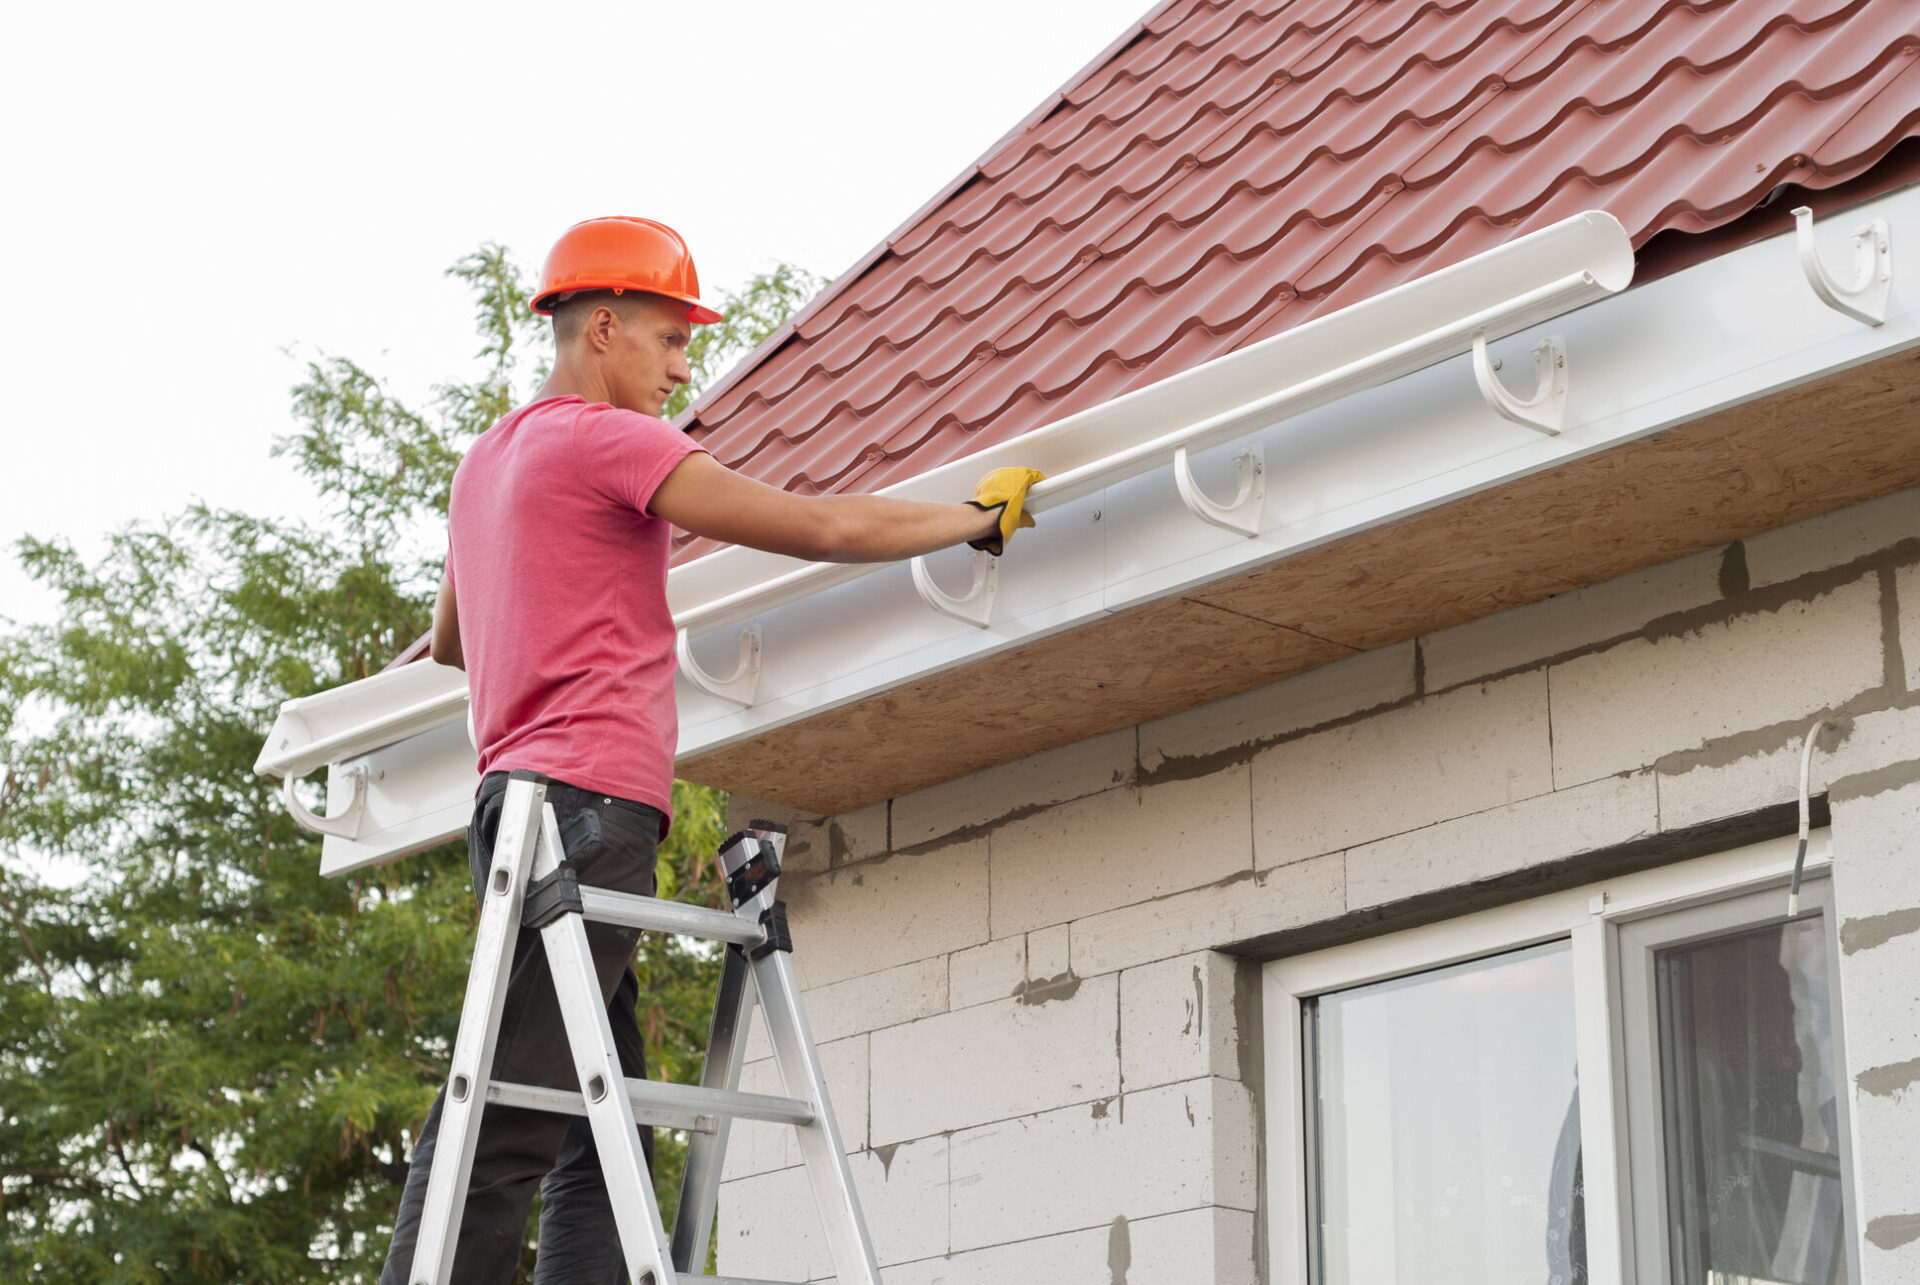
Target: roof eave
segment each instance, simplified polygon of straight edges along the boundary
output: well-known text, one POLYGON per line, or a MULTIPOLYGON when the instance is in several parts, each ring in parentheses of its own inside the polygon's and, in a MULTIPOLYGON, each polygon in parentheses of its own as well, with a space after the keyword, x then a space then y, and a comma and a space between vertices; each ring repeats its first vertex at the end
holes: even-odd
MULTIPOLYGON (((1466 353, 1283 416, 1278 402, 1236 428, 1195 382, 1099 407, 1118 424, 1130 407, 1153 406, 1214 428, 1192 441, 1197 482, 1218 496, 1245 448, 1264 451, 1266 491, 1258 534, 1251 538, 1203 522, 1180 498, 1162 437, 1141 436, 1159 455, 1120 476, 1091 472, 1043 499, 1041 528, 1022 534, 1000 575, 994 612, 985 628, 931 610, 903 565, 839 583, 768 582, 767 567, 718 555, 675 571, 680 619, 714 631, 743 622, 759 632, 763 673, 748 707, 681 684, 681 775, 816 812, 833 814, 1117 727, 1193 707, 1327 662, 1920 483, 1913 427, 1920 409, 1920 294, 1896 275, 1885 323, 1871 327, 1826 307, 1808 286, 1785 212, 1780 234, 1492 343, 1505 382, 1527 388, 1527 353, 1551 328, 1567 356, 1564 430, 1553 437, 1499 417, 1482 398, 1466 353)), ((319 726, 311 701, 284 717, 261 770, 309 768, 314 755, 276 742, 298 719, 361 757, 328 760, 335 810, 363 798, 360 832, 327 838, 330 874, 386 859, 457 832, 472 788, 472 755, 455 701, 434 703, 446 725, 421 730, 421 692, 397 692, 377 710, 353 708, 356 684, 314 699, 341 702, 342 726, 319 726), (380 725, 405 738, 369 751, 380 725)), ((1819 230, 1829 263, 1845 263, 1841 243, 1868 220, 1883 219, 1900 245, 1920 238, 1920 189, 1904 189, 1845 212, 1819 230)), ((955 585, 960 562, 930 559, 930 578, 955 585)), ((966 474, 1004 461, 984 455, 964 462, 966 474)), ((953 485, 932 473, 899 489, 953 485)), ((713 656, 736 646, 728 627, 713 656)), ((1074 459, 1046 462, 1071 476, 1074 459)))
MULTIPOLYGON (((1531 385, 1529 351, 1550 329, 1562 337, 1568 387, 1564 431, 1552 437, 1501 419, 1480 396, 1470 358, 1462 355, 1290 417, 1245 425, 1237 441, 1214 437, 1194 469, 1214 495, 1230 492, 1231 456, 1250 445, 1264 450, 1267 493, 1260 533, 1251 539, 1203 523, 1182 503, 1168 462, 1054 502, 1001 568, 993 617, 984 628, 930 610, 901 566, 853 581, 772 583, 763 602, 717 590, 729 551, 676 570, 676 618, 724 634, 698 651, 733 654, 733 625, 753 627, 762 641, 760 682, 749 707, 681 684, 683 776, 817 812, 836 812, 1271 681, 1302 669, 1919 483, 1911 409, 1918 396, 1908 353, 1920 340, 1915 294, 1896 277, 1887 321, 1870 327, 1821 304, 1803 274, 1786 211, 1781 234, 1528 330, 1492 348, 1512 386, 1531 385), (1827 406, 1844 398, 1847 422, 1813 436, 1779 411, 1827 406), (962 709, 992 732, 972 737, 954 721, 962 709), (1388 583, 1406 610, 1375 600, 1388 583)), ((1902 245, 1920 236, 1920 191, 1905 189, 1843 213, 1819 232, 1831 263, 1847 264, 1843 244, 1859 224, 1880 217, 1902 245)), ((1019 444, 961 463, 967 473, 1018 459, 1019 444)), ((960 560, 932 559, 933 578, 956 588, 965 582, 960 560)))
MULTIPOLYGON (((1264 340, 887 487, 879 493, 895 499, 950 501, 970 495, 977 475, 1001 466, 1033 466, 1049 476, 1029 493, 1028 511, 1040 514, 1171 463, 1177 450, 1197 454, 1471 350, 1476 334, 1492 342, 1624 289, 1634 273, 1632 251, 1624 229, 1605 212, 1590 210, 1264 340)), ((677 626, 697 636, 877 572, 874 565, 810 563, 733 545, 672 569, 667 594, 677 626)))

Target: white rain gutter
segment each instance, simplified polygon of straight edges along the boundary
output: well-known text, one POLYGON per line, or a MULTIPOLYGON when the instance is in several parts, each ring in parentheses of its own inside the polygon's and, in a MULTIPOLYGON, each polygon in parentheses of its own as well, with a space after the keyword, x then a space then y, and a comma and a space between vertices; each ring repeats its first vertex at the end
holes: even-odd
MULTIPOLYGON (((1028 509, 1038 514, 1149 470, 1171 466, 1178 451, 1197 452, 1472 349, 1476 335, 1495 340, 1622 290, 1631 280, 1634 263, 1630 242, 1619 222, 1605 212, 1587 212, 1074 415, 890 486, 879 493, 892 498, 954 502, 971 494, 977 477, 994 468, 1013 465, 1037 468, 1048 476, 1029 492, 1028 509)), ((677 626, 692 635, 720 628, 874 572, 883 564, 809 563, 734 545, 670 571, 667 597, 677 626)))
MULTIPOLYGON (((964 569, 964 549, 903 566, 812 564, 732 547, 672 571, 668 599, 682 634, 681 757, 695 756, 1104 615, 1226 577, 1919 342, 1913 292, 1872 300, 1874 278, 1890 274, 1887 237, 1920 238, 1920 189, 1907 189, 1837 218, 1846 232, 1879 214, 1878 238, 1864 227, 1864 278, 1836 284, 1791 234, 1743 248, 1623 295, 1633 264, 1626 236, 1607 214, 1585 214, 885 490, 890 497, 955 500, 987 469, 1017 463, 1048 472, 1030 506, 1046 516, 1001 565, 977 560, 969 593, 949 596, 936 582, 964 569), (740 625, 738 674, 718 679, 698 666, 697 636, 740 625), (1502 384, 1501 361, 1525 363, 1531 348, 1538 386, 1523 400, 1502 384), (1232 500, 1213 502, 1194 475, 1240 481, 1232 500), (1557 334, 1499 342, 1558 316, 1557 334), (1845 303, 1881 311, 1885 324, 1867 324, 1845 303)), ((335 874, 458 834, 473 790, 473 755, 453 707, 396 684, 362 707, 350 693, 390 679, 386 674, 296 703, 311 732, 281 718, 255 770, 276 775, 328 758, 335 811, 362 810, 354 836, 328 835, 323 870, 335 874), (340 755, 381 738, 399 738, 359 760, 340 755), (337 700, 340 727, 322 714, 337 700)), ((1821 229, 1831 262, 1841 230, 1821 229)))
POLYGON ((464 672, 424 660, 284 704, 253 767, 256 775, 282 778, 283 801, 299 824, 324 836, 322 874, 333 875, 440 843, 464 830, 477 780, 477 760, 468 729, 469 696, 464 672), (296 788, 301 777, 327 766, 329 815, 317 816, 302 803, 296 788))

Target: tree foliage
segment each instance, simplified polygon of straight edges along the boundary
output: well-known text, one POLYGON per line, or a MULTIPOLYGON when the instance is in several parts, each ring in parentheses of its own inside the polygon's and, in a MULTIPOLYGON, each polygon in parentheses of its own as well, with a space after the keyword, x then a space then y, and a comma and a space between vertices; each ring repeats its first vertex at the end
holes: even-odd
MULTIPOLYGON (((344 357, 313 360, 293 394, 295 431, 278 445, 329 504, 331 518, 316 525, 195 505, 170 520, 124 529, 91 561, 60 540, 23 540, 18 556, 61 603, 51 624, 0 624, 0 1280, 91 1282, 374 1281, 413 1137, 446 1070, 475 921, 461 843, 339 882, 317 877, 319 839, 299 829, 250 766, 281 702, 375 673, 427 628, 452 470, 472 437, 536 385, 551 358, 546 328, 527 312, 527 284, 502 248, 487 245, 449 270, 474 291, 482 370, 472 381, 438 387, 426 411, 404 406, 370 370, 344 357)), ((681 1081, 697 1076, 715 969, 709 953, 650 936, 640 954, 643 1023, 659 1073, 681 1081)), ((677 782, 675 830, 661 852, 661 894, 718 904, 719 797, 677 782)), ((752 346, 818 284, 783 266, 722 303, 730 322, 698 332, 697 382, 752 346)), ((657 1185, 671 1202, 681 1149, 663 1134, 657 1185)))

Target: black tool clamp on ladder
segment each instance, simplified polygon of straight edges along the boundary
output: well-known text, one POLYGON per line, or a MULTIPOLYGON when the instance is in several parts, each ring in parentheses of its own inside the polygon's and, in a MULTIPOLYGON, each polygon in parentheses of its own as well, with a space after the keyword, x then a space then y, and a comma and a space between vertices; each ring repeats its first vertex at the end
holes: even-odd
POLYGON ((795 980, 783 905, 775 897, 785 830, 763 822, 729 839, 720 855, 734 909, 732 913, 580 886, 563 859, 562 841, 541 775, 516 770, 505 793, 410 1281, 418 1285, 447 1285, 483 1107, 487 1102, 587 1116, 593 1129, 631 1285, 735 1281, 691 1273, 705 1262, 731 1120, 763 1120, 794 1127, 838 1280, 844 1285, 880 1285, 880 1276, 795 980), (623 1078, 586 938, 589 920, 726 942, 722 976, 700 1086, 623 1078), (488 1081, 517 931, 523 922, 541 931, 581 1090, 569 1091, 488 1081), (667 1236, 641 1149, 639 1123, 689 1130, 691 1136, 672 1236, 667 1236), (738 1091, 749 1019, 758 1000, 786 1097, 738 1091))

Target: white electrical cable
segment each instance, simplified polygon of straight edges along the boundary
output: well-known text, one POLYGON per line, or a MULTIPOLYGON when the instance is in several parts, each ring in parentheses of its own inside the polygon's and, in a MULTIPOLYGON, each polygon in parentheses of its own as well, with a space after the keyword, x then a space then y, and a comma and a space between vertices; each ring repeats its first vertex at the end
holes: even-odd
POLYGON ((1799 820, 1798 849, 1790 886, 1788 901, 1788 917, 1792 918, 1798 914, 1799 894, 1803 867, 1809 844, 1810 824, 1810 765, 1816 739, 1820 732, 1830 724, 1824 717, 1814 723, 1804 738, 1800 770, 1799 793, 1799 820))

